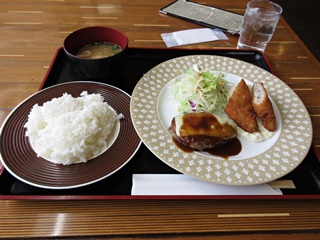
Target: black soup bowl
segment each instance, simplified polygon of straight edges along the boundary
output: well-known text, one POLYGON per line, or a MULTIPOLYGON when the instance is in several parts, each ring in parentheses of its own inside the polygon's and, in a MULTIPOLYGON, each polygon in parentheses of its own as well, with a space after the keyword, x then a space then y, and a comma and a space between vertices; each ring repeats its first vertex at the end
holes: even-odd
POLYGON ((105 26, 91 26, 93 27, 88 27, 77 30, 66 37, 64 41, 63 47, 66 54, 71 61, 72 65, 72 70, 77 76, 77 80, 92 81, 97 81, 106 83, 110 83, 121 70, 125 61, 125 56, 128 45, 128 39, 126 35, 117 29, 105 26), (101 44, 99 43, 117 44, 121 49, 121 51, 111 56, 95 58, 87 58, 81 57, 76 53, 84 46, 88 45, 101 44))

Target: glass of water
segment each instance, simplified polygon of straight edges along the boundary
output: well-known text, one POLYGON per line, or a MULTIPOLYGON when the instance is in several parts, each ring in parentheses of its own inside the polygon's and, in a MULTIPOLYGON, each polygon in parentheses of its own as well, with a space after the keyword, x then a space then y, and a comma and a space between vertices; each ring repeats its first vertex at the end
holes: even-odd
POLYGON ((253 49, 258 50, 264 52, 264 51, 274 32, 279 19, 282 12, 282 8, 277 4, 267 0, 251 0, 247 5, 243 20, 241 26, 240 31, 240 35, 239 40, 237 46, 238 49, 253 49))

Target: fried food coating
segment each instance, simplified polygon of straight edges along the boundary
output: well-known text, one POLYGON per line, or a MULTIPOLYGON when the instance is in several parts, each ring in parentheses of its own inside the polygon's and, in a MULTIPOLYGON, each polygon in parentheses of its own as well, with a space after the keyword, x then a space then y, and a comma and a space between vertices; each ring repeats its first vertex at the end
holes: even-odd
POLYGON ((251 93, 247 85, 243 79, 242 79, 235 89, 227 103, 225 109, 226 114, 238 124, 243 130, 247 132, 252 133, 259 131, 259 129, 255 113, 252 106, 252 100, 251 93))
POLYGON ((275 131, 276 129, 276 118, 272 104, 269 98, 266 90, 262 82, 256 82, 258 83, 254 83, 252 90, 252 105, 254 110, 258 116, 261 120, 264 127, 269 131, 275 131))

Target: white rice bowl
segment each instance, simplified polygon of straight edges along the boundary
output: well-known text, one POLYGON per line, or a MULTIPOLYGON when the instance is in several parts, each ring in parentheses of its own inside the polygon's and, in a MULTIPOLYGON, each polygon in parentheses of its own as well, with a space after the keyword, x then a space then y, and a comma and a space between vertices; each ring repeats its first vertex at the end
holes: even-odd
POLYGON ((88 94, 85 90, 79 97, 75 98, 65 92, 60 98, 54 98, 50 101, 44 103, 43 106, 34 105, 29 114, 27 123, 24 125, 27 129, 26 134, 34 150, 38 156, 55 163, 66 165, 83 162, 87 161, 102 153, 107 147, 107 138, 119 118, 116 112, 111 108, 100 94, 88 94))

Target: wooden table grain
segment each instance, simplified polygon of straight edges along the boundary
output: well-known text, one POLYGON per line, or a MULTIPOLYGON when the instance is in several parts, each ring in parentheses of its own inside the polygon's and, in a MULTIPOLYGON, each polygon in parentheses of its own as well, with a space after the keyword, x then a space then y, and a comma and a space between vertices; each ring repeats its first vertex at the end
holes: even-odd
MULTIPOLYGON (((247 239, 320 239, 320 200, 304 199, 274 200, 260 199, 252 200, 248 199, 184 200, 175 199, 169 200, 144 200, 109 200, 83 201, 61 200, 57 201, 11 200, 0 200, 0 238, 61 238, 66 237, 102 239, 159 239, 165 237, 170 239, 247 239)), ((1 125, 14 107, 26 98, 37 91, 48 69, 56 50, 61 47, 64 39, 68 34, 79 28, 96 25, 112 26, 124 32, 129 37, 129 47, 155 48, 166 47, 160 34, 181 30, 202 27, 190 22, 160 14, 159 9, 171 3, 171 0, 146 1, 142 0, 42 0, 6 1, 0 0, 0 121, 1 125)), ((282 17, 265 52, 276 75, 291 87, 303 101, 309 112, 313 126, 313 143, 316 149, 320 150, 320 64, 282 17)), ((235 49, 238 38, 236 35, 228 35, 228 40, 218 41, 177 47, 187 49, 235 49)), ((218 7, 243 14, 247 1, 243 0, 234 1, 230 0, 219 1, 209 0, 201 3, 218 7)))

